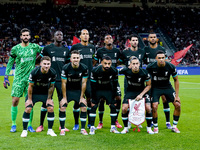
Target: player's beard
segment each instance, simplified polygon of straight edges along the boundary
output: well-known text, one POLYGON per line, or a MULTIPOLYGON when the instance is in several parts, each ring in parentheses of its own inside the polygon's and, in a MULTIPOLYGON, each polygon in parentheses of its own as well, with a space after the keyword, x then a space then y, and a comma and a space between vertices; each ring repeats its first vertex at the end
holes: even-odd
POLYGON ((112 43, 108 43, 107 45, 108 47, 112 46, 112 43))
POLYGON ((89 41, 87 40, 81 40, 85 43, 87 43, 89 41))
POLYGON ((132 69, 133 73, 138 73, 139 72, 139 68, 136 68, 132 69))
POLYGON ((156 43, 155 41, 155 43, 149 42, 151 43, 149 44, 154 46, 156 43))
POLYGON ((60 41, 57 40, 56 42, 59 44, 62 43, 62 40, 60 41))
POLYGON ((107 71, 111 68, 109 67, 103 67, 104 70, 107 71))
POLYGON ((137 46, 133 45, 131 45, 134 50, 137 46))
POLYGON ((21 41, 26 44, 29 42, 28 38, 26 41, 24 40, 21 41))

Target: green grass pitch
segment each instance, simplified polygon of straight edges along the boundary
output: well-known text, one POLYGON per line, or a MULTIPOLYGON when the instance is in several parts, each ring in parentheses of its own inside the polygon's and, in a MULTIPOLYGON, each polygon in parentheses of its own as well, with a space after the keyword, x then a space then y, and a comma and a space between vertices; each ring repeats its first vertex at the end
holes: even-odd
MULTIPOLYGON (((0 89, 1 93, 0 100, 0 149, 63 149, 78 149, 82 150, 109 149, 148 149, 179 149, 183 150, 188 149, 194 150, 195 149, 200 149, 200 76, 179 76, 180 86, 181 110, 181 116, 178 125, 178 127, 181 133, 177 134, 166 128, 162 104, 159 105, 158 112, 158 117, 159 133, 154 135, 147 134, 146 129, 146 122, 142 123, 143 128, 140 133, 131 129, 129 133, 124 135, 111 133, 109 132, 110 126, 110 119, 108 106, 105 107, 104 120, 104 126, 101 130, 97 130, 95 135, 91 135, 85 136, 80 134, 80 131, 73 131, 72 129, 74 125, 73 114, 72 112, 73 102, 69 103, 66 113, 66 127, 70 129, 70 132, 66 132, 66 136, 60 136, 59 133, 58 100, 55 93, 54 95, 55 113, 55 120, 53 128, 58 137, 51 137, 46 135, 47 129, 47 119, 44 124, 45 130, 40 133, 28 133, 28 138, 21 138, 20 135, 22 131, 22 115, 25 107, 24 104, 24 98, 21 98, 18 108, 17 125, 17 133, 10 133, 11 119, 10 108, 11 110, 11 87, 4 89, 2 85, 3 83, 3 75, 0 79, 1 84, 0 89)), ((40 108, 42 103, 36 103, 34 109, 33 128, 35 129, 39 126, 40 108)), ((173 116, 173 112, 174 108, 172 104, 170 104, 171 114, 170 120, 172 124, 173 116)), ((122 92, 123 94, 123 76, 120 76, 119 79, 122 92)), ((120 112, 119 121, 123 125, 120 112)), ((10 81, 12 86, 13 77, 9 77, 10 81)), ((98 114, 97 112, 96 125, 98 124, 98 114)), ((123 129, 119 129, 120 132, 123 129)))

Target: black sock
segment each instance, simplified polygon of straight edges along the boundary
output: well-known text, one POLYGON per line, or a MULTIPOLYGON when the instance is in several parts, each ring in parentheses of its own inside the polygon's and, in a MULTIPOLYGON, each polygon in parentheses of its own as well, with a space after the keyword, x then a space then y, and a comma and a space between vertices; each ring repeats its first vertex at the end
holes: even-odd
POLYGON ((164 104, 163 102, 163 107, 166 119, 166 122, 170 122, 170 109, 169 104, 170 103, 166 102, 164 104))
POLYGON ((104 108, 104 103, 105 101, 104 100, 100 100, 99 109, 99 122, 102 123, 103 122, 104 108))
POLYGON ((154 127, 158 127, 157 119, 159 118, 153 118, 154 127))
POLYGON ((80 115, 81 125, 81 129, 85 129, 86 119, 87 121, 87 116, 86 112, 82 112, 82 110, 80 115))
POLYGON ((117 115, 116 119, 117 119, 120 111, 121 105, 121 100, 116 100, 117 103, 116 108, 117 115))
POLYGON ((42 106, 41 109, 40 121, 40 125, 44 126, 43 125, 44 121, 47 111, 47 109, 46 108, 42 106))
POLYGON ((59 118, 61 129, 65 129, 65 125, 66 115, 65 110, 64 112, 60 111, 59 112, 59 118))
POLYGON ((147 127, 151 127, 152 117, 152 113, 150 113, 146 112, 146 115, 147 127))
POLYGON ((87 112, 88 120, 88 124, 92 124, 90 122, 90 116, 89 116, 91 109, 91 107, 87 107, 87 112))
POLYGON ((177 116, 173 115, 173 125, 177 125, 178 123, 179 117, 181 116, 177 116))
POLYGON ((128 127, 128 113, 124 113, 126 114, 122 114, 122 118, 124 126, 124 127, 128 127))
POLYGON ((73 113, 75 122, 75 124, 79 124, 79 113, 80 109, 79 108, 77 109, 73 109, 73 113))
POLYGON ((27 130, 28 123, 30 119, 30 113, 26 113, 24 110, 23 119, 23 130, 27 130))
POLYGON ((48 112, 47 116, 48 124, 48 129, 52 129, 52 128, 54 121, 54 112, 48 112))

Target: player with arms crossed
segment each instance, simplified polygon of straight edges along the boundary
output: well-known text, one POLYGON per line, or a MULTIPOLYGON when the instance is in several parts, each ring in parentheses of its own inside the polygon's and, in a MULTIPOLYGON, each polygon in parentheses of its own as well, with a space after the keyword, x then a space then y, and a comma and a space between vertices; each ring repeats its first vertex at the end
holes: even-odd
MULTIPOLYGON (((54 37, 54 43, 51 44, 45 47, 44 48, 41 53, 37 60, 39 60, 44 56, 49 56, 51 59, 51 67, 56 71, 57 75, 56 82, 55 81, 55 86, 57 93, 59 102, 60 102, 62 98, 61 81, 61 74, 62 68, 65 64, 69 62, 70 57, 69 50, 67 47, 63 46, 63 33, 59 30, 55 32, 54 37)), ((43 125, 47 110, 46 107, 46 105, 42 105, 41 110, 40 126, 36 129, 36 132, 40 132, 44 130, 44 129, 43 125)), ((65 131, 69 131, 69 129, 65 128, 65 131)), ((60 115, 60 110, 59 112, 59 117, 60 115)))
POLYGON ((102 64, 92 70, 91 77, 92 97, 92 101, 91 105, 92 107, 90 115, 90 119, 91 123, 90 133, 88 133, 92 135, 95 134, 95 129, 94 125, 96 114, 96 110, 98 106, 100 99, 102 99, 102 98, 106 100, 106 104, 109 105, 110 109, 111 123, 111 127, 110 132, 116 133, 120 133, 115 127, 115 123, 117 115, 116 108, 116 101, 114 98, 117 90, 118 78, 118 72, 116 68, 112 66, 112 61, 110 57, 108 56, 104 56, 102 59, 101 63, 102 64))
MULTIPOLYGON (((80 52, 80 56, 81 58, 80 62, 84 64, 88 67, 88 73, 89 77, 93 68, 93 55, 95 51, 95 47, 93 45, 89 44, 89 33, 87 29, 82 29, 80 35, 81 43, 76 44, 71 47, 70 51, 77 50, 80 52)), ((87 80, 87 86, 86 88, 85 95, 87 99, 87 103, 88 109, 87 107, 88 121, 88 128, 90 128, 90 124, 89 115, 91 108, 91 87, 90 80, 87 80)), ((79 124, 78 120, 79 114, 79 104, 75 103, 73 111, 74 116, 75 120, 75 124, 73 130, 78 130, 79 128, 79 124)))
MULTIPOLYGON (((145 53, 145 57, 146 61, 147 64, 152 63, 156 61, 156 55, 158 51, 163 51, 166 56, 167 56, 165 48, 159 45, 158 46, 157 39, 158 41, 156 33, 152 32, 148 35, 149 46, 146 46, 144 49, 145 53)), ((166 98, 163 94, 161 97, 163 102, 163 107, 166 119, 166 126, 169 130, 170 129, 172 128, 170 122, 170 108, 166 98)), ((166 59, 167 61, 167 58, 166 59)))
POLYGON ((88 70, 87 66, 81 63, 80 62, 80 54, 78 51, 74 50, 71 53, 70 62, 71 60, 71 62, 63 66, 62 75, 62 91, 63 97, 61 101, 60 102, 60 120, 61 130, 60 135, 65 135, 65 130, 64 126, 66 118, 66 116, 65 111, 68 103, 73 100, 78 104, 81 109, 80 117, 81 123, 81 134, 86 135, 88 135, 87 131, 85 130, 85 126, 87 118, 87 108, 86 110, 87 103, 86 99, 84 97, 88 75, 88 70))
POLYGON ((151 91, 152 101, 153 121, 154 125, 154 133, 158 133, 158 124, 157 122, 158 116, 157 112, 159 100, 160 96, 163 95, 167 98, 168 102, 172 102, 175 108, 173 118, 173 124, 172 131, 176 133, 180 133, 180 132, 177 127, 178 122, 180 115, 181 109, 181 105, 179 95, 179 82, 178 77, 175 66, 172 64, 166 61, 165 60, 165 53, 162 51, 158 51, 157 54, 156 58, 157 62, 152 63, 147 66, 147 71, 151 74, 152 80, 152 87, 151 91), (171 74, 174 80, 175 92, 170 82, 170 76, 171 74))
MULTIPOLYGON (((111 57, 112 61, 112 66, 116 68, 118 64, 119 60, 121 54, 119 49, 113 47, 113 39, 111 35, 110 34, 106 34, 104 38, 105 47, 103 47, 97 50, 97 52, 95 54, 94 61, 94 65, 93 63, 94 67, 98 61, 101 62, 103 57, 106 56, 107 56, 111 57)), ((105 100, 101 99, 103 100, 100 100, 99 111, 99 123, 97 127, 97 129, 101 129, 103 126, 103 120, 104 108, 104 104, 105 100)), ((119 83, 118 82, 117 91, 115 95, 115 97, 117 104, 116 108, 117 114, 117 118, 120 111, 121 103, 121 91, 119 83)), ((122 127, 119 123, 117 119, 115 123, 115 124, 117 128, 122 128, 122 127)))
POLYGON ((54 121, 54 106, 52 98, 52 96, 54 89, 54 85, 56 77, 56 73, 54 69, 50 68, 51 66, 51 61, 50 57, 46 56, 45 55, 42 59, 41 57, 40 67, 35 68, 31 73, 29 79, 28 94, 26 98, 25 107, 26 107, 23 116, 23 130, 21 136, 22 137, 27 137, 28 132, 27 131, 27 125, 30 118, 30 113, 33 107, 36 102, 42 102, 44 103, 42 104, 47 106, 48 115, 47 116, 48 124, 48 128, 47 135, 56 136, 57 136, 52 129, 52 128, 54 121))
POLYGON ((145 93, 147 93, 150 90, 151 86, 151 81, 150 74, 145 70, 140 67, 140 62, 138 58, 134 56, 130 57, 130 67, 128 68, 124 68, 119 71, 120 74, 124 74, 126 78, 127 86, 124 96, 124 98, 122 108, 122 119, 124 124, 124 128, 121 133, 125 135, 128 131, 129 133, 128 122, 128 113, 127 111, 129 106, 128 105, 128 99, 131 100, 131 99, 140 100, 145 97, 146 121, 147 119, 147 132, 150 134, 154 134, 154 133, 151 129, 151 123, 152 119, 151 106, 149 95, 145 93), (146 87, 145 85, 146 83, 146 87))
MULTIPOLYGON (((34 69, 35 65, 36 55, 41 52, 42 48, 38 45, 34 43, 30 43, 29 41, 31 37, 31 32, 28 28, 23 28, 20 32, 21 43, 15 46, 11 49, 11 52, 10 57, 8 62, 4 79, 4 87, 7 88, 7 84, 10 85, 8 78, 8 76, 11 70, 14 63, 15 61, 16 65, 14 78, 11 95, 12 97, 12 101, 11 114, 12 124, 10 132, 16 132, 16 119, 18 111, 18 104, 20 99, 23 95, 23 92, 25 97, 27 95, 28 83, 28 78, 32 70, 34 69)), ((29 122, 28 127, 29 132, 35 132, 32 127, 31 125, 33 110, 31 113, 31 117, 29 122)))

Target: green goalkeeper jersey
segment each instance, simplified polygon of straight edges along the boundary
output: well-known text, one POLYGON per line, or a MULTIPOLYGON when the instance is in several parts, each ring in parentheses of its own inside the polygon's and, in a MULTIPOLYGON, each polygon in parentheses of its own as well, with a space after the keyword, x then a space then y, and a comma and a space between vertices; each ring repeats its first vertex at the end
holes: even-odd
POLYGON ((5 75, 9 75, 10 72, 14 63, 15 61, 16 63, 14 79, 16 80, 23 81, 28 81, 28 77, 29 77, 31 71, 34 69, 35 65, 36 57, 37 53, 40 53, 43 48, 38 45, 34 43, 29 43, 29 45, 25 47, 21 46, 21 44, 19 44, 15 46, 11 49, 10 57, 8 62, 5 75))

